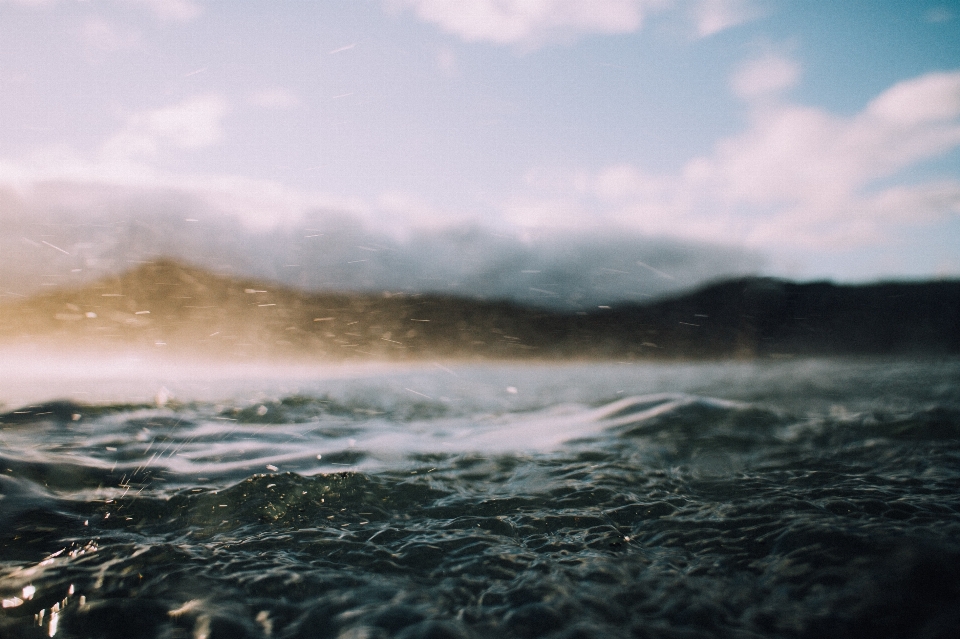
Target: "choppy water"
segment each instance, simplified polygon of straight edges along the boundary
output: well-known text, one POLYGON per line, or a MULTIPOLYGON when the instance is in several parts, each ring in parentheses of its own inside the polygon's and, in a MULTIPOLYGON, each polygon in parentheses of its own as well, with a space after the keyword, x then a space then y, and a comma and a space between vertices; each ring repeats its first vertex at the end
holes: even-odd
POLYGON ((156 406, 157 378, 125 381, 110 402, 83 403, 78 377, 32 391, 73 400, 4 407, 0 422, 0 637, 355 637, 954 637, 960 629, 960 361, 821 361, 760 364, 503 366, 450 364, 312 377, 302 374, 166 381, 156 406))

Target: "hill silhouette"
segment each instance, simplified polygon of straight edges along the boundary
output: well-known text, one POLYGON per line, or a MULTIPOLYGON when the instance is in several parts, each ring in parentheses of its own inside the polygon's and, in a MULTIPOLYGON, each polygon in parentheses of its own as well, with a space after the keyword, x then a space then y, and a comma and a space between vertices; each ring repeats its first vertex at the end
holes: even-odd
POLYGON ((684 295, 647 304, 628 304, 573 314, 521 306, 515 303, 482 301, 440 295, 311 293, 260 281, 221 276, 170 260, 160 260, 82 288, 55 291, 0 307, 0 343, 101 350, 138 348, 233 357, 281 356, 314 359, 382 358, 389 359, 470 358, 513 359, 605 358, 609 359, 767 357, 802 355, 897 354, 944 354, 960 352, 960 282, 883 283, 852 286, 821 282, 801 284, 766 278, 748 278, 716 283, 684 295))

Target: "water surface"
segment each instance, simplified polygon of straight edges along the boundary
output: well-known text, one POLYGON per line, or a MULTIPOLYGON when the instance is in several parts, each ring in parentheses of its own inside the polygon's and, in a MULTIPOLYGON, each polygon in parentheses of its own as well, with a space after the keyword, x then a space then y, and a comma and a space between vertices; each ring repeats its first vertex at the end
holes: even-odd
POLYGON ((62 366, 44 377, 42 366, 3 374, 0 437, 0 635, 7 637, 877 637, 953 637, 960 625, 960 361, 806 360, 768 363, 515 365, 440 363, 404 367, 192 369, 131 363, 124 369, 62 366))

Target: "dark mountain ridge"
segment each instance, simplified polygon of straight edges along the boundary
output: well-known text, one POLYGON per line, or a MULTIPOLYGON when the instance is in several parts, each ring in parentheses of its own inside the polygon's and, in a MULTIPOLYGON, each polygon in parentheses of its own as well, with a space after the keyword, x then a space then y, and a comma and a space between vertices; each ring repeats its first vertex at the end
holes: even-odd
POLYGON ((110 277, 83 288, 55 291, 0 307, 0 344, 32 344, 98 350, 139 348, 234 357, 278 356, 311 359, 543 358, 680 359, 830 355, 935 355, 960 353, 960 281, 839 285, 827 282, 797 283, 768 278, 748 278, 719 282, 679 296, 646 304, 625 304, 572 314, 529 307, 510 302, 481 301, 440 295, 309 293, 260 281, 225 277, 168 260, 158 260, 116 277, 110 277))
POLYGON ((643 323, 654 327, 666 348, 683 352, 696 351, 706 356, 753 355, 790 355, 950 353, 960 352, 960 281, 889 282, 861 285, 840 285, 828 282, 796 283, 768 278, 745 278, 713 284, 693 292, 645 306, 626 308, 611 314, 610 325, 643 323))

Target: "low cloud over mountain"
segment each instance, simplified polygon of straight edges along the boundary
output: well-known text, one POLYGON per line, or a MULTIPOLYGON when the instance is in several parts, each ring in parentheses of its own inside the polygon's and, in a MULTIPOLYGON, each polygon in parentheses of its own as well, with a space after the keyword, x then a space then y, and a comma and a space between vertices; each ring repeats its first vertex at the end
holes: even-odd
POLYGON ((378 227, 375 220, 337 211, 316 211, 268 228, 256 228, 231 215, 218 212, 207 203, 184 192, 108 187, 96 192, 87 187, 77 191, 67 184, 48 184, 43 193, 25 195, 12 191, 0 192, 0 250, 6 257, 0 264, 0 290, 8 298, 54 287, 90 281, 162 256, 183 259, 221 273, 269 279, 308 290, 426 292, 490 299, 509 299, 552 308, 573 309, 627 300, 641 301, 717 279, 756 273, 763 262, 759 255, 732 248, 648 237, 598 228, 584 233, 503 231, 473 223, 438 227, 378 227))

